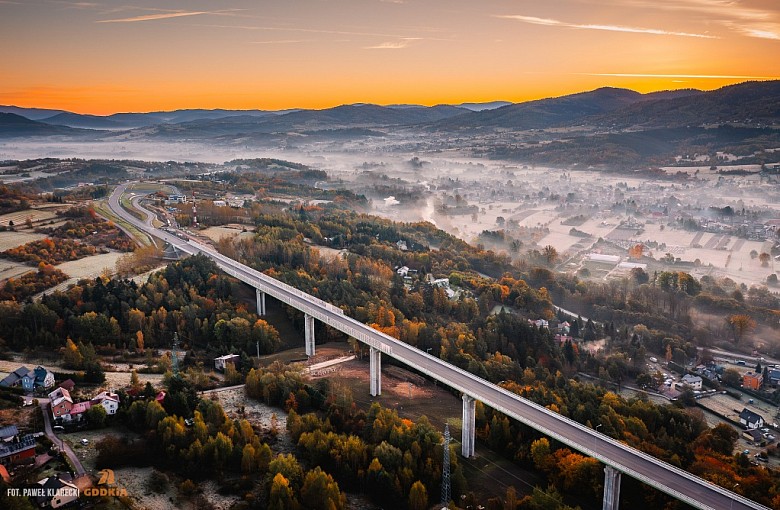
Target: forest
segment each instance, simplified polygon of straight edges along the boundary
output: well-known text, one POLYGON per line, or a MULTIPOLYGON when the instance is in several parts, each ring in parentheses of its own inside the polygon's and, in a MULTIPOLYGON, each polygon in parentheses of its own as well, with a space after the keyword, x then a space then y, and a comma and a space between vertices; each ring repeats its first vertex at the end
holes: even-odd
MULTIPOLYGON (((466 243, 425 223, 399 223, 356 212, 337 201, 316 206, 279 204, 269 200, 247 208, 256 229, 254 237, 218 242, 219 251, 337 306, 356 319, 591 427, 715 482, 739 480, 738 492, 769 506, 780 507, 780 476, 752 465, 744 455, 733 453, 736 437, 723 428, 708 429, 700 416, 682 405, 658 406, 641 397, 627 400, 605 388, 586 383, 579 373, 589 373, 616 385, 643 372, 645 356, 654 353, 676 361, 691 356, 705 332, 689 318, 692 306, 743 316, 765 325, 777 318, 777 298, 758 289, 743 289, 727 281, 699 280, 682 271, 649 275, 637 273, 622 281, 594 285, 544 268, 524 261, 514 265, 508 257, 466 243), (572 320, 572 337, 606 339, 609 355, 596 357, 573 341, 558 342, 549 329, 531 324, 529 320, 563 321, 552 302, 586 313, 595 320, 572 320), (321 257, 317 246, 346 250, 343 257, 321 257)), ((309 384, 301 374, 281 365, 253 369, 248 359, 259 341, 262 353, 276 353, 282 344, 277 331, 234 296, 238 283, 221 273, 207 258, 196 256, 171 264, 140 285, 130 280, 99 278, 83 281, 66 291, 44 296, 40 303, 0 302, 0 336, 7 349, 61 349, 78 361, 77 353, 126 351, 142 355, 145 349, 169 347, 176 332, 193 359, 234 352, 243 354, 247 396, 289 410, 288 425, 297 445, 296 456, 274 456, 250 424, 229 420, 214 402, 198 399, 190 377, 168 378, 168 396, 163 403, 136 401, 124 411, 133 429, 144 434, 147 444, 164 452, 158 467, 181 475, 186 493, 198 476, 217 476, 245 492, 248 507, 308 508, 318 502, 342 509, 344 490, 362 492, 396 507, 423 508, 437 500, 440 487, 441 432, 423 418, 411 422, 377 406, 364 409, 350 401, 334 399, 332 388, 309 384), (195 472, 206 461, 211 471, 195 472)), ((544 473, 551 485, 522 498, 509 493, 483 503, 489 508, 562 508, 561 493, 597 502, 603 475, 598 464, 481 405, 477 407, 478 438, 516 462, 544 473)), ((625 477, 623 498, 649 508, 673 508, 677 504, 625 477)), ((354 341, 318 322, 317 341, 354 341)), ((460 490, 469 491, 455 461, 452 481, 460 490)), ((290 320, 302 331, 302 315, 289 309, 290 320)), ((253 190, 262 179, 241 174, 253 190)), ((107 453, 120 447, 121 439, 103 447, 107 453)), ((281 184, 281 188, 310 189, 305 185, 281 184)), ((106 452, 104 466, 114 462, 106 452)))

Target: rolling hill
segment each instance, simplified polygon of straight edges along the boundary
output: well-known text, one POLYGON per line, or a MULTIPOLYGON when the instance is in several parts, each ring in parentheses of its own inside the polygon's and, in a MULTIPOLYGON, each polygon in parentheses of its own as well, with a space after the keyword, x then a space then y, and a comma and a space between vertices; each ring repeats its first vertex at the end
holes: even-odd
POLYGON ((62 126, 56 126, 36 121, 31 120, 25 117, 11 113, 0 113, 0 136, 7 138, 14 137, 37 136, 67 135, 80 134, 86 133, 84 131, 62 126))

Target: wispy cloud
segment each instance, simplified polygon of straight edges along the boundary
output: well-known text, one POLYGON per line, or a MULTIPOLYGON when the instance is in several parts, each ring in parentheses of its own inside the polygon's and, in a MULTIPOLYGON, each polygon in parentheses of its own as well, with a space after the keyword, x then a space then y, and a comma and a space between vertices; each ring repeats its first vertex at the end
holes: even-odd
POLYGON ((259 45, 268 44, 294 44, 308 42, 313 41, 309 39, 287 39, 285 40, 275 40, 255 41, 251 41, 252 44, 261 44, 259 45))
POLYGON ((593 30, 643 34, 676 36, 711 39, 718 38, 714 35, 672 31, 658 29, 617 25, 585 24, 571 23, 553 19, 519 15, 494 15, 498 18, 509 19, 531 24, 537 25, 589 30, 593 30))
POLYGON ((780 76, 761 76, 739 75, 707 75, 685 74, 666 74, 644 73, 576 73, 578 74, 588 76, 613 77, 638 77, 661 78, 675 78, 698 79, 724 79, 757 80, 769 80, 780 79, 780 76))
POLYGON ((98 23, 125 23, 149 21, 173 18, 194 16, 208 14, 216 14, 215 12, 207 11, 178 11, 174 12, 142 15, 133 17, 125 18, 102 20, 95 21, 98 23))
POLYGON ((674 2, 659 2, 655 0, 621 0, 619 5, 678 12, 684 11, 702 15, 705 21, 719 24, 745 36, 756 38, 774 40, 780 40, 780 11, 747 6, 736 0, 678 0, 674 2))
POLYGON ((780 23, 773 23, 769 22, 763 23, 743 23, 725 20, 722 20, 721 23, 731 29, 745 36, 756 38, 774 40, 780 40, 780 23))
POLYGON ((402 49, 407 47, 414 42, 422 39, 420 38, 407 37, 397 41, 384 42, 379 44, 370 46, 364 47, 364 49, 380 49, 384 50, 391 49, 402 49))
POLYGON ((406 38, 398 34, 394 34, 371 32, 319 29, 289 26, 266 26, 244 25, 199 24, 193 24, 192 26, 204 28, 221 28, 233 30, 264 31, 289 32, 297 32, 301 33, 338 35, 368 37, 406 38))

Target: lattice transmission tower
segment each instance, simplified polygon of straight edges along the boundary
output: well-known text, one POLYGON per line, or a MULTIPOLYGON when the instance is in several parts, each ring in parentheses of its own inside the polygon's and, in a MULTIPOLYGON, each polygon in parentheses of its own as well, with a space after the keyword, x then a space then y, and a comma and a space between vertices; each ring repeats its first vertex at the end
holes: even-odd
POLYGON ((448 424, 445 424, 444 438, 443 443, 443 459, 442 474, 441 497, 441 501, 443 508, 447 508, 451 497, 450 463, 450 449, 449 447, 451 440, 448 424))

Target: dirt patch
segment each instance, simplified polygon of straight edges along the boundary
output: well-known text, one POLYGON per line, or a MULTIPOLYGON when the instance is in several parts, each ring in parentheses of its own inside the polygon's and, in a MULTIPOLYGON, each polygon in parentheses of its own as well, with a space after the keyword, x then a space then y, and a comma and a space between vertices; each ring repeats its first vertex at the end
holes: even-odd
POLYGON ((295 447, 287 431, 287 413, 281 409, 268 406, 258 401, 247 397, 243 387, 220 391, 214 391, 204 395, 204 398, 210 398, 219 402, 226 414, 232 419, 246 418, 265 438, 276 437, 270 441, 269 445, 275 453, 294 453, 295 447), (241 412, 243 407, 243 415, 241 412))
POLYGON ((199 231, 199 234, 207 237, 213 241, 216 242, 225 237, 232 238, 237 236, 244 237, 250 237, 255 234, 247 228, 245 232, 245 227, 234 225, 221 226, 209 227, 203 230, 199 231))

